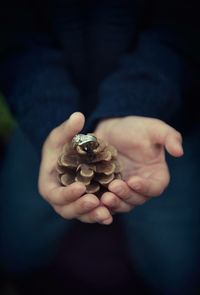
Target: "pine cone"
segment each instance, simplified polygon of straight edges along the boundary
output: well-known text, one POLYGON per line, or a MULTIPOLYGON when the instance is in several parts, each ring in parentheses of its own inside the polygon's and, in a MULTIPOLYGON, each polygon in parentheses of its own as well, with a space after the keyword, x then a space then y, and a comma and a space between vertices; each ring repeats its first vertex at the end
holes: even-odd
POLYGON ((109 145, 102 140, 97 138, 92 134, 82 135, 84 134, 79 134, 74 137, 71 143, 65 145, 61 154, 58 159, 57 167, 59 182, 60 180, 61 185, 66 186, 74 182, 78 181, 83 183, 86 187, 86 193, 95 193, 99 196, 105 191, 111 181, 117 178, 121 178, 120 170, 120 166, 117 160, 117 151, 113 146, 109 145))

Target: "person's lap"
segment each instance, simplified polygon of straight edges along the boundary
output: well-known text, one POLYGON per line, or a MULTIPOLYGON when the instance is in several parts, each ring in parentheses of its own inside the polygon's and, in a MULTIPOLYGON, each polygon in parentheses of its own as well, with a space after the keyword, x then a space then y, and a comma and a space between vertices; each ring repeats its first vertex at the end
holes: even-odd
POLYGON ((1 218, 0 223, 1 232, 0 259, 2 266, 5 270, 12 271, 23 271, 42 266, 46 264, 51 259, 52 255, 70 222, 64 220, 57 215, 53 210, 39 195, 37 191, 37 181, 39 165, 39 159, 30 143, 27 140, 19 129, 16 129, 7 147, 0 173, 0 187, 1 203, 0 214, 1 218))
MULTIPOLYGON (((158 294, 170 294, 176 294, 180 291, 185 291, 195 286, 195 279, 198 274, 198 249, 200 245, 199 224, 200 214, 200 203, 198 191, 198 186, 200 161, 198 153, 200 149, 200 143, 198 137, 194 135, 185 139, 185 156, 181 159, 168 159, 172 178, 170 185, 162 197, 150 201, 146 204, 137 208, 129 214, 123 214, 121 218, 127 233, 134 270, 154 289, 158 289, 158 294)), ((1 207, 1 250, 0 254, 3 267, 9 271, 19 271, 28 270, 45 264, 50 258, 54 256, 55 250, 70 224, 56 215, 48 204, 39 197, 37 190, 37 177, 39 165, 39 161, 32 147, 17 129, 7 149, 2 169, 0 181, 1 207)))
POLYGON ((37 181, 39 165, 39 160, 33 148, 19 129, 16 129, 7 148, 0 175, 1 214, 1 226, 0 265, 7 273, 15 274, 18 276, 25 276, 39 272, 57 272, 54 274, 64 278, 67 275, 85 281, 85 285, 92 283, 98 285, 103 276, 105 281, 100 283, 102 287, 121 286, 130 279, 125 277, 129 275, 129 267, 126 263, 123 252, 123 246, 121 242, 120 230, 118 226, 118 222, 109 227, 104 227, 100 225, 88 225, 78 222, 70 222, 59 217, 53 210, 39 195, 37 191, 37 181), (119 246, 113 250, 113 245, 117 244, 119 246), (121 270, 120 274, 117 270, 119 266, 121 270), (98 251, 98 257, 94 256, 98 251), (117 283, 113 281, 117 278, 117 283))
POLYGON ((200 140, 198 129, 189 136, 185 136, 184 141, 184 147, 185 155, 180 159, 168 158, 171 177, 170 185, 161 197, 156 198, 137 208, 132 213, 123 216, 135 270, 139 272, 146 282, 161 294, 197 294, 198 283, 198 279, 200 272, 200 260, 199 256, 200 238, 200 188, 199 190, 200 178, 199 174, 200 160, 199 152, 200 150, 200 140))

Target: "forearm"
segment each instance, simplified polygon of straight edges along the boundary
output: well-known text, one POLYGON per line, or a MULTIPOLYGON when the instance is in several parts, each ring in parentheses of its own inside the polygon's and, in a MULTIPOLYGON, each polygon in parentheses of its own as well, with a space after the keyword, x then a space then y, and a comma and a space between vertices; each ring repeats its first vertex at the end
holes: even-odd
POLYGON ((117 71, 105 79, 102 83, 99 89, 99 104, 90 120, 91 124, 96 120, 109 117, 133 115, 152 117, 161 119, 165 121, 170 122, 179 110, 183 104, 184 94, 187 90, 190 77, 190 72, 188 66, 183 57, 172 48, 162 42, 162 32, 147 32, 142 34, 138 43, 136 50, 123 58, 120 63, 117 71))
POLYGON ((73 112, 77 110, 78 102, 78 92, 75 86, 70 79, 71 74, 68 71, 65 58, 59 40, 55 38, 55 34, 51 17, 50 4, 46 8, 42 2, 36 11, 33 0, 28 5, 12 0, 7 4, 3 4, 0 8, 2 15, 0 20, 1 28, 0 69, 0 87, 6 98, 15 117, 30 140, 39 149, 50 130, 63 121, 73 112))
POLYGON ((28 136, 32 143, 38 146, 39 148, 50 130, 63 121, 73 112, 77 109, 78 94, 62 64, 61 54, 52 49, 40 48, 34 48, 21 56, 19 55, 9 59, 1 65, 2 72, 1 79, 1 87, 4 93, 13 113, 21 127, 28 136))
POLYGON ((155 117, 166 121, 171 124, 171 122, 177 121, 177 117, 182 113, 182 107, 187 105, 186 99, 192 88, 192 79, 194 82, 196 64, 198 56, 197 51, 198 46, 197 29, 195 22, 197 22, 194 2, 184 3, 180 1, 165 1, 161 2, 157 1, 150 2, 144 1, 140 11, 137 26, 137 36, 134 47, 129 54, 121 56, 116 67, 114 72, 103 80, 99 88, 99 103, 90 121, 90 126, 99 120, 108 117, 132 115, 155 117))

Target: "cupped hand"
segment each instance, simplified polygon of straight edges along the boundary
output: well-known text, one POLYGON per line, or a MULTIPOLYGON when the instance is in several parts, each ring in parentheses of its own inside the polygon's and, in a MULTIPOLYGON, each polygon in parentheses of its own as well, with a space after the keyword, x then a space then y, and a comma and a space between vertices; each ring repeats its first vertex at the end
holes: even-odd
POLYGON ((98 125, 95 132, 98 137, 102 138, 114 146, 118 151, 118 158, 121 165, 122 173, 122 180, 115 180, 109 184, 109 192, 102 194, 101 203, 108 207, 111 212, 126 212, 131 210, 136 206, 142 204, 152 197, 159 196, 165 190, 169 183, 170 177, 168 166, 165 159, 165 150, 172 156, 177 157, 183 156, 182 139, 181 134, 169 125, 160 120, 151 118, 135 116, 126 116, 128 117, 103 120, 98 125))
POLYGON ((85 119, 82 113, 76 112, 71 115, 69 119, 62 124, 51 131, 43 146, 42 152, 42 156, 39 175, 38 184, 39 191, 41 195, 54 209, 58 214, 64 218, 69 219, 75 218, 83 222, 92 223, 97 222, 103 224, 110 224, 112 221, 112 217, 109 210, 104 206, 94 194, 85 194, 86 188, 82 183, 77 182, 65 187, 61 186, 57 178, 56 166, 58 158, 62 150, 63 145, 71 141, 74 136, 82 130, 85 119))

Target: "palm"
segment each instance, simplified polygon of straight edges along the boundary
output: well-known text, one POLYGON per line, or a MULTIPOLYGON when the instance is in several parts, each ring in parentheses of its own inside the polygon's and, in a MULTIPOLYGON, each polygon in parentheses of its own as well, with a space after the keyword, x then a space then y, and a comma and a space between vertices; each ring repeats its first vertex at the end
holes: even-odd
POLYGON ((167 164, 165 160, 165 147, 169 153, 175 156, 181 155, 181 145, 178 133, 172 128, 159 120, 139 117, 126 117, 122 118, 105 121, 101 124, 97 130, 97 135, 103 136, 111 144, 118 150, 118 156, 122 169, 122 178, 132 189, 144 194, 151 196, 159 195, 166 187, 169 181, 169 173, 167 164), (137 191, 138 184, 142 189, 137 191))
POLYGON ((150 155, 150 153, 147 157, 146 153, 142 150, 142 148, 139 150, 133 148, 131 153, 124 151, 122 154, 119 150, 119 156, 118 154, 120 165, 121 163, 122 171, 122 176, 125 181, 127 181, 136 177, 138 178, 150 180, 155 181, 159 181, 164 178, 167 184, 169 177, 168 169, 164 156, 164 149, 160 146, 159 150, 155 151, 154 155, 150 155))

